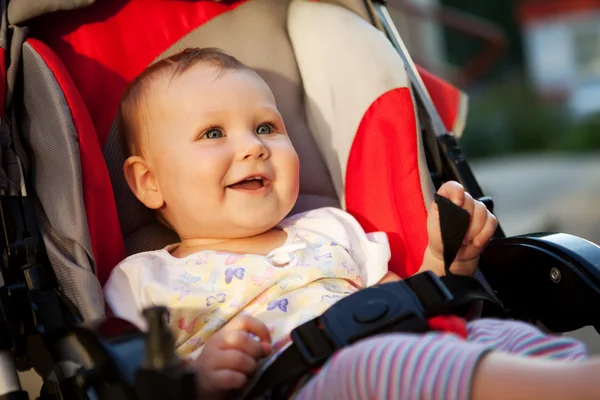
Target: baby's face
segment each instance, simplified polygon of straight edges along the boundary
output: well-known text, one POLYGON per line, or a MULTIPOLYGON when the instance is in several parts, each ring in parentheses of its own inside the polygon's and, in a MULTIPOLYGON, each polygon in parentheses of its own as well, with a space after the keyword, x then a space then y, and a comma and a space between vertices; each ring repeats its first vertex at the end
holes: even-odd
POLYGON ((148 94, 148 109, 140 114, 149 118, 149 137, 144 146, 146 155, 164 200, 162 211, 182 239, 205 238, 227 238, 248 237, 268 231, 289 213, 296 201, 299 189, 299 160, 290 140, 270 89, 256 73, 246 70, 226 70, 219 74, 218 69, 200 62, 170 81, 166 78, 151 88, 148 94))

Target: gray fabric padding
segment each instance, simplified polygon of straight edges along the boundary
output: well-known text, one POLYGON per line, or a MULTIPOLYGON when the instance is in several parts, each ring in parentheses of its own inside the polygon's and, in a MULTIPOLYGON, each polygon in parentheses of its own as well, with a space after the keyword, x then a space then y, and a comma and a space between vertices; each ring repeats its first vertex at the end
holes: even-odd
POLYGON ((97 0, 10 0, 8 6, 8 18, 10 23, 14 25, 22 24, 29 20, 51 12, 62 10, 71 10, 86 7, 94 3, 97 0))
POLYGON ((29 44, 25 43, 23 47, 23 94, 24 102, 20 124, 22 138, 31 150, 31 154, 33 186, 37 197, 36 209, 38 221, 50 261, 63 291, 76 305, 85 319, 97 318, 104 315, 104 303, 102 290, 94 272, 93 255, 89 236, 81 183, 80 157, 78 143, 78 135, 73 123, 70 110, 63 93, 52 72, 41 57, 29 44))
MULTIPOLYGON (((292 141, 299 155, 301 164, 300 195, 294 213, 325 206, 340 207, 328 172, 319 150, 306 122, 303 91, 295 57, 287 33, 287 13, 290 0, 252 0, 234 10, 217 17, 191 32, 176 43, 157 59, 174 54, 187 47, 219 47, 258 72, 272 89, 292 141)), ((155 220, 154 216, 132 195, 123 177, 122 168, 124 158, 117 130, 114 124, 104 148, 104 154, 110 173, 128 254, 135 252, 157 248, 173 242, 174 236, 155 220)))

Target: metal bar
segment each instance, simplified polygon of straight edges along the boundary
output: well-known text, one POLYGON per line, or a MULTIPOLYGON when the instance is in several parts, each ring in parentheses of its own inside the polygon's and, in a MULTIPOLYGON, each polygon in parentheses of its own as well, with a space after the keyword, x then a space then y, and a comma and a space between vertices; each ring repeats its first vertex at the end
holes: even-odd
POLYGON ((427 115, 431 122, 432 128, 437 138, 448 133, 444 124, 434 104, 418 71, 416 66, 411 58, 405 45, 397 30, 389 13, 385 5, 380 2, 374 1, 373 6, 385 31, 393 45, 398 52, 404 63, 415 93, 419 98, 425 110, 427 115))

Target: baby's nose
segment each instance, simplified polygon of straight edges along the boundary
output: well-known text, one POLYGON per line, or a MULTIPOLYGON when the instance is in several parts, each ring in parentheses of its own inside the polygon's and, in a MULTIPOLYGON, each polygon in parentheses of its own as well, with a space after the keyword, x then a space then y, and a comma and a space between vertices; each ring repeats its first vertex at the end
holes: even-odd
POLYGON ((253 139, 245 142, 242 148, 243 159, 267 158, 269 154, 267 148, 259 138, 254 137, 253 139))

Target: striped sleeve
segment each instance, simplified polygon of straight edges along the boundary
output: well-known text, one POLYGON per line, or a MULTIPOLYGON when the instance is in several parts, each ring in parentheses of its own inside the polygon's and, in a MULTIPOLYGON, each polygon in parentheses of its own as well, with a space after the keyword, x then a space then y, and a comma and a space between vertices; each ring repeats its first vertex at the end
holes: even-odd
POLYGON ((467 327, 468 340, 500 351, 530 356, 564 360, 575 360, 587 357, 588 353, 587 347, 581 342, 572 338, 561 336, 545 334, 532 325, 514 321, 491 319, 482 319, 470 322, 467 327))
POLYGON ((574 339, 543 334, 539 329, 527 324, 511 321, 484 319, 468 323, 468 337, 466 341, 454 334, 435 332, 422 335, 406 334, 391 334, 373 337, 357 343, 338 352, 300 391, 295 398, 305 400, 318 398, 337 399, 355 399, 378 398, 440 400, 444 399, 467 400, 471 397, 472 380, 479 361, 490 351, 501 351, 535 357, 546 357, 555 359, 574 360, 585 358, 587 354, 586 346, 574 339))
POLYGON ((408 399, 443 399, 466 400, 470 399, 471 381, 479 360, 491 349, 479 344, 466 342, 454 334, 431 333, 424 335, 397 334, 374 337, 360 342, 341 351, 326 364, 317 375, 302 388, 296 399, 313 399, 317 398, 338 399, 360 399, 377 398, 408 399))

